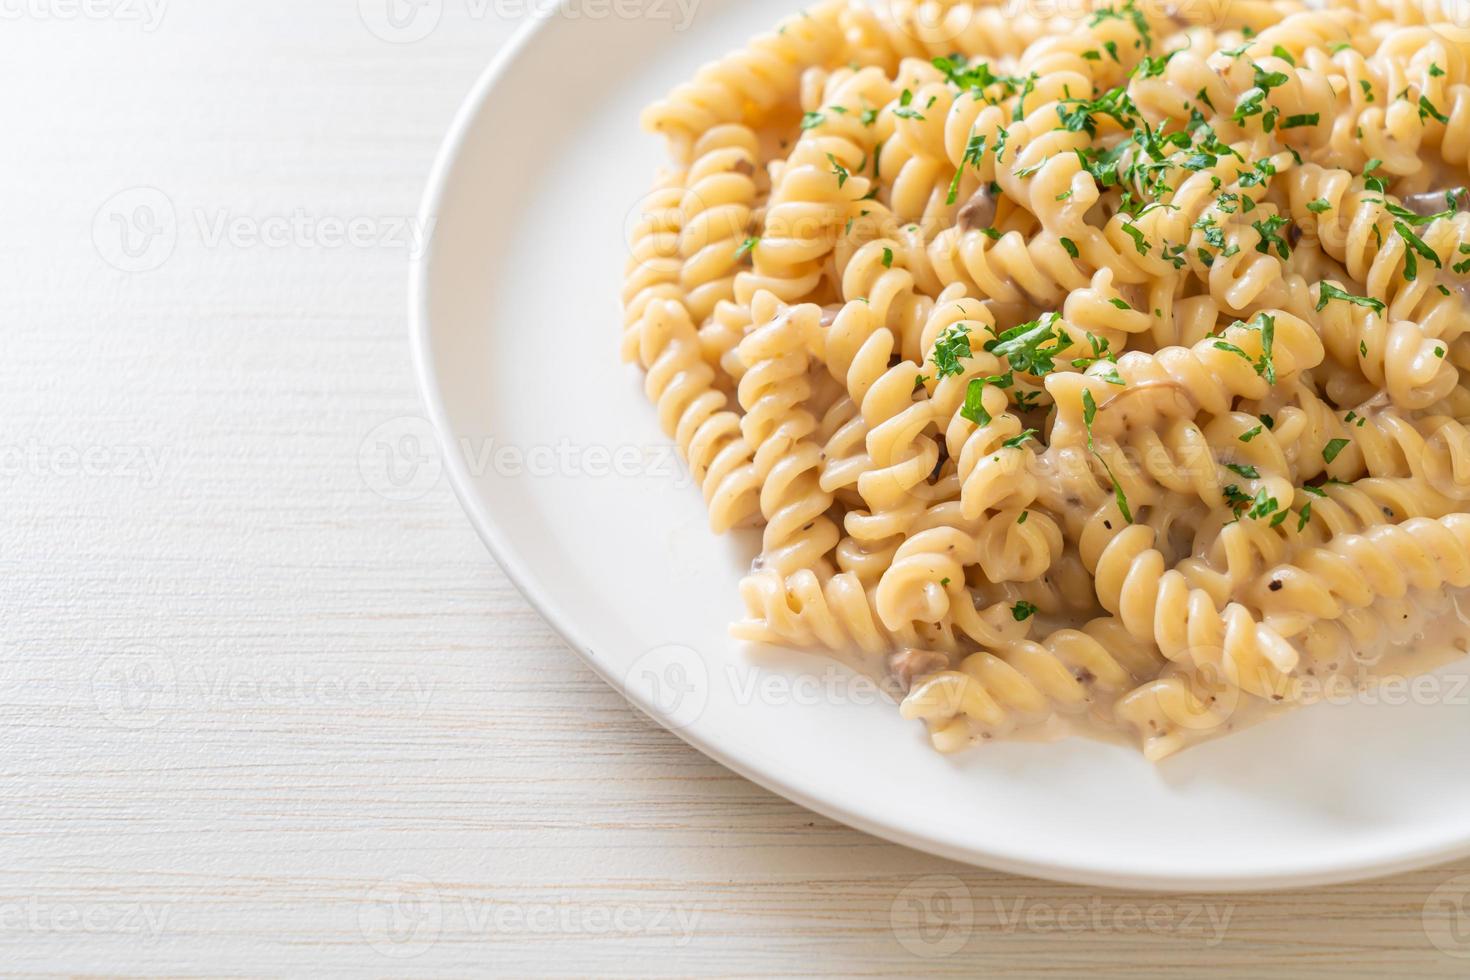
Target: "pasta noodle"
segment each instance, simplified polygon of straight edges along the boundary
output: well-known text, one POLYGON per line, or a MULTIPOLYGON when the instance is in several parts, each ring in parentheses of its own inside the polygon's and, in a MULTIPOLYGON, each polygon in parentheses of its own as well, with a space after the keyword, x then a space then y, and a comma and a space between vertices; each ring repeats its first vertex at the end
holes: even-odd
POLYGON ((1270 709, 1313 701, 1312 686, 1399 656, 1453 616, 1470 583, 1470 105, 1470 50, 1448 4, 1365 0, 1244 0, 1170 7, 1133 0, 1087 0, 1046 16, 955 0, 823 0, 698 73, 644 113, 644 127, 667 138, 671 159, 631 228, 621 352, 646 371, 646 392, 708 501, 714 530, 760 526, 762 551, 740 589, 747 615, 732 628, 739 640, 842 652, 899 685, 903 717, 924 721, 935 747, 948 752, 997 736, 1121 730, 1156 760, 1270 709))

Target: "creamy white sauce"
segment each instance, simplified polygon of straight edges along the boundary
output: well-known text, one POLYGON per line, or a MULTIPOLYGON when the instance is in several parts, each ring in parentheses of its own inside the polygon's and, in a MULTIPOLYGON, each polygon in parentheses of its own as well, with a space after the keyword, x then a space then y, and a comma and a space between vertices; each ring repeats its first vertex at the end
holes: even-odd
MULTIPOLYGON (((1470 590, 1451 590, 1444 593, 1412 596, 1413 617, 1370 649, 1357 652, 1328 673, 1309 666, 1302 669, 1303 695, 1299 701, 1282 705, 1237 691, 1226 724, 1200 732, 1181 730, 1178 734, 1184 748, 1259 725, 1287 712, 1316 706, 1319 710, 1358 702, 1391 704, 1433 704, 1457 697, 1470 697, 1466 681, 1470 673, 1470 590), (1463 661, 1464 670, 1446 677, 1428 676, 1456 661, 1463 661)), ((1080 737, 1136 748, 1139 734, 1115 715, 1116 697, 1098 698, 1084 713, 1057 716, 998 735, 977 732, 979 742, 1001 737, 1007 740, 1052 742, 1067 738, 1080 737)))

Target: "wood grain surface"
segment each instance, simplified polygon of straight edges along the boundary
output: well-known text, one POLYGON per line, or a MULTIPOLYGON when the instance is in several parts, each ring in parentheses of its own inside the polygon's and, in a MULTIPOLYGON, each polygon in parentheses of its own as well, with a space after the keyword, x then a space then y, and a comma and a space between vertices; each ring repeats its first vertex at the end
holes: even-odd
POLYGON ((443 482, 385 496, 371 449, 374 433, 421 412, 410 374, 403 309, 412 217, 437 144, 466 89, 515 27, 526 3, 430 0, 438 25, 412 44, 386 33, 371 0, 19 0, 0 4, 0 158, 5 178, 0 215, 0 432, 0 699, 6 720, 0 764, 0 969, 20 974, 237 975, 1009 975, 1466 975, 1470 970, 1470 863, 1365 884, 1290 893, 1218 896, 1105 893, 974 870, 894 846, 821 819, 726 772, 631 710, 556 639, 488 559, 443 482))

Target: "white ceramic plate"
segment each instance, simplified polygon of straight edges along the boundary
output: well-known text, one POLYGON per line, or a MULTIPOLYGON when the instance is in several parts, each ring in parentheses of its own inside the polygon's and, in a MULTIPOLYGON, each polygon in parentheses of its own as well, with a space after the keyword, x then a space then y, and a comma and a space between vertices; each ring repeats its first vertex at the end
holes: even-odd
MULTIPOLYGON (((1055 745, 997 744, 954 758, 931 753, 921 726, 904 722, 864 684, 840 680, 819 660, 756 659, 726 638, 726 624, 742 612, 735 584, 750 558, 750 542, 712 537, 700 495, 669 454, 636 372, 618 361, 620 276, 627 253, 624 230, 664 153, 660 143, 637 128, 639 109, 703 63, 768 27, 795 6, 794 0, 701 0, 686 31, 674 19, 552 16, 522 33, 480 80, 447 139, 424 205, 436 231, 414 278, 412 318, 420 379, 455 488, 478 532, 527 597, 607 681, 711 757, 795 802, 888 839, 960 860, 1011 871, 1103 886, 1196 889, 1262 888, 1332 882, 1409 869, 1470 853, 1470 711, 1452 682, 1428 705, 1361 704, 1309 710, 1186 753, 1156 769, 1130 750, 1077 740, 1055 745), (824 673, 823 684, 802 682, 803 672, 824 673)), ((647 0, 640 10, 681 9, 647 0)))

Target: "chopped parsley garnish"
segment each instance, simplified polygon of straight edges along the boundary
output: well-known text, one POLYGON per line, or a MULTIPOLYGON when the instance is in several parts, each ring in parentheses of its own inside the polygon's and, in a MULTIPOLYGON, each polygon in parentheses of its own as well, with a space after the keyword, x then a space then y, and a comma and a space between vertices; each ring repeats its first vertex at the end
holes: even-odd
POLYGON ((1055 357, 1072 344, 1071 338, 1063 331, 1058 331, 1054 326, 1060 318, 1052 312, 1037 320, 1021 324, 1000 334, 998 338, 987 342, 984 349, 995 356, 1006 358, 1012 370, 1039 377, 1049 374, 1055 369, 1055 357))
POLYGON ((1262 354, 1257 364, 1257 373, 1264 377, 1267 383, 1274 386, 1277 381, 1276 368, 1274 362, 1274 341, 1275 321, 1274 317, 1263 312, 1254 317, 1249 326, 1253 329, 1260 330, 1262 338, 1262 354))
MULTIPOLYGON (((1214 348, 1235 354, 1250 362, 1260 376, 1264 377, 1269 384, 1274 386, 1277 382, 1276 367, 1274 363, 1274 344, 1275 318, 1263 312, 1258 314, 1250 322, 1236 321, 1231 328, 1259 331, 1261 335, 1262 351, 1260 358, 1253 360, 1248 353, 1238 346, 1223 340, 1218 340, 1213 343, 1214 348)), ((1272 427, 1268 421, 1267 428, 1272 427)))
POLYGON ((946 202, 947 205, 954 205, 957 200, 959 187, 964 170, 964 166, 968 164, 978 168, 986 149, 987 135, 981 134, 972 137, 968 140, 966 150, 959 168, 952 181, 946 202))
POLYGON ((1288 116, 1280 125, 1282 130, 1310 126, 1315 126, 1319 124, 1320 120, 1320 113, 1311 113, 1288 116))
POLYGON ((1288 76, 1282 72, 1266 72, 1259 65, 1253 64, 1254 74, 1254 86, 1241 95, 1231 116, 1233 121, 1242 124, 1250 117, 1261 116, 1262 131, 1269 133, 1274 129, 1279 113, 1278 109, 1266 106, 1265 99, 1270 90, 1288 83, 1288 76))
POLYGON ((1014 619, 1018 622, 1022 622, 1030 618, 1038 612, 1038 606, 1022 599, 1010 608, 1014 619))
POLYGON ((1383 193, 1386 189, 1386 182, 1380 177, 1373 176, 1373 171, 1383 164, 1381 160, 1375 158, 1369 160, 1366 164, 1363 173, 1364 184, 1367 189, 1383 193))
MULTIPOLYGON (((1261 488, 1252 500, 1251 505, 1245 516, 1258 520, 1275 514, 1279 510, 1280 505, 1276 498, 1270 496, 1267 488, 1261 488)), ((1280 520, 1274 522, 1273 526, 1280 523, 1280 520)))
POLYGON ((1092 428, 1098 409, 1091 391, 1084 389, 1082 396, 1084 425, 1087 433, 1087 447, 1090 452, 1095 451, 1095 446, 1092 428))
POLYGON ((1096 417, 1098 407, 1090 391, 1085 389, 1082 395, 1084 423, 1087 435, 1087 446, 1089 451, 1101 463, 1111 482, 1114 491, 1115 501, 1120 513, 1130 525, 1134 522, 1125 492, 1107 462, 1096 450, 1093 432, 1093 423, 1096 417))
POLYGON ((1383 301, 1370 297, 1352 295, 1331 283, 1323 282, 1320 286, 1320 292, 1318 301, 1315 307, 1316 311, 1322 311, 1331 300, 1338 300, 1360 306, 1369 308, 1380 314, 1384 312, 1386 307, 1383 301))
POLYGON ((973 356, 968 329, 963 324, 955 323, 945 328, 936 340, 931 356, 939 379, 963 374, 965 368, 959 363, 961 359, 973 356))
POLYGON ((839 190, 843 187, 847 181, 851 176, 850 172, 837 160, 834 154, 828 153, 827 158, 832 164, 834 168, 832 172, 837 176, 839 190))
POLYGON ((1289 223, 1289 218, 1282 215, 1274 215, 1264 219, 1252 222, 1252 227, 1256 229, 1262 238, 1256 245, 1256 251, 1263 254, 1269 254, 1273 244, 1282 260, 1289 258, 1291 249, 1287 242, 1277 233, 1280 228, 1289 223))
POLYGON ((970 380, 967 387, 965 401, 960 411, 962 417, 980 426, 987 426, 992 422, 992 418, 983 405, 983 395, 986 385, 985 379, 975 378, 970 380))
POLYGON ((1150 252, 1151 245, 1147 240, 1142 230, 1132 223, 1123 223, 1122 230, 1131 237, 1134 241, 1136 251, 1141 255, 1146 255, 1150 252))
POLYGON ((1449 124, 1449 117, 1437 109, 1430 101, 1427 96, 1421 95, 1418 101, 1418 107, 1421 120, 1432 117, 1442 124, 1449 124))
POLYGON ((1035 439, 1039 430, 1031 429, 1026 429, 1018 435, 1004 441, 1001 445, 1005 448, 1019 448, 1022 444, 1028 440, 1035 439))
POLYGON ((1231 484, 1223 488, 1222 492, 1226 503, 1237 516, 1251 503, 1252 499, 1249 495, 1243 493, 1237 485, 1231 484))
POLYGON ((1417 277, 1417 262, 1416 255, 1430 262, 1437 268, 1442 268, 1442 264, 1437 254, 1402 221, 1394 221, 1394 229, 1408 246, 1405 256, 1405 278, 1413 282, 1417 277))

